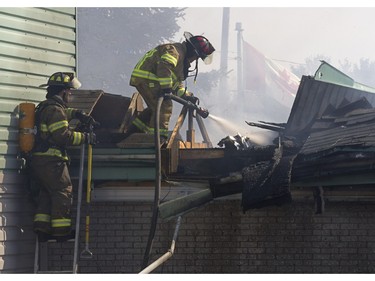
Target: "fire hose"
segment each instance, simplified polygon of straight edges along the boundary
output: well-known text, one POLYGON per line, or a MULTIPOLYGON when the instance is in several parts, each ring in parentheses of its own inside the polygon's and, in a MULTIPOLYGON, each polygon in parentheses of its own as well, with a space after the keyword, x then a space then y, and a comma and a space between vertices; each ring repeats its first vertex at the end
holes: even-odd
POLYGON ((157 222, 159 211, 160 200, 161 186, 161 161, 160 140, 159 136, 160 132, 160 128, 159 124, 160 118, 160 110, 163 100, 169 98, 185 106, 194 111, 203 118, 207 118, 209 114, 208 110, 204 109, 189 101, 174 95, 170 93, 162 95, 158 98, 155 112, 154 135, 155 146, 156 156, 155 154, 156 166, 155 190, 154 199, 153 214, 152 216, 150 229, 142 266, 142 270, 146 268, 148 264, 155 234, 156 230, 157 222))
POLYGON ((164 96, 160 96, 157 102, 157 106, 155 112, 155 124, 154 122, 155 129, 154 133, 155 149, 156 153, 155 157, 156 163, 156 174, 155 183, 156 181, 154 199, 153 213, 151 221, 151 225, 150 229, 149 236, 143 260, 142 269, 146 268, 148 264, 152 248, 153 240, 155 235, 159 210, 160 201, 161 185, 161 161, 160 140, 159 135, 160 129, 159 125, 160 115, 160 110, 162 102, 163 102, 164 96))
POLYGON ((188 107, 188 108, 193 110, 203 118, 207 118, 209 114, 208 110, 200 107, 188 100, 186 100, 182 98, 172 94, 165 94, 165 98, 169 98, 183 105, 188 107))

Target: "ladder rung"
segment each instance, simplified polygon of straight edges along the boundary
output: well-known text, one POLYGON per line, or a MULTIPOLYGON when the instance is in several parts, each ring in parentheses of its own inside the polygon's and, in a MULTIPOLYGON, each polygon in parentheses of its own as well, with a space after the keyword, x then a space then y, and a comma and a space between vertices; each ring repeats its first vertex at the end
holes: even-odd
MULTIPOLYGON (((72 273, 73 275, 73 270, 61 271, 55 271, 43 270, 39 270, 39 266, 40 266, 39 262, 41 246, 44 245, 45 249, 49 243, 60 243, 62 242, 57 242, 57 240, 53 239, 54 240, 49 240, 45 242, 39 242, 37 236, 36 239, 36 245, 34 261, 34 273, 48 274, 57 273, 62 273, 60 274, 67 273, 72 273)), ((64 242, 73 242, 76 240, 74 239, 70 239, 66 241, 64 242)))
MULTIPOLYGON (((39 242, 42 243, 64 243, 62 242, 57 242, 57 240, 55 239, 50 239, 52 240, 48 240, 45 242, 39 242)), ((74 239, 70 239, 65 241, 63 242, 73 242, 76 240, 74 239)))

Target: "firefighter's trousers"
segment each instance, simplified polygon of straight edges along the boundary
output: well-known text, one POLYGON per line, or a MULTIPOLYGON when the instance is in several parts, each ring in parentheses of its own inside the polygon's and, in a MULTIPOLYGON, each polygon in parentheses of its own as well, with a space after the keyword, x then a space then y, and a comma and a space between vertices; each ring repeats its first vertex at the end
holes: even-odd
MULTIPOLYGON (((153 131, 155 122, 155 113, 158 99, 160 91, 159 87, 150 88, 147 84, 141 84, 136 86, 136 88, 144 100, 147 106, 144 113, 137 118, 142 121, 147 128, 151 129, 148 131, 150 134, 153 131), (148 115, 150 119, 148 123, 144 120, 143 115, 148 115)), ((161 135, 168 136, 168 127, 170 119, 172 114, 173 105, 171 99, 164 99, 161 105, 160 111, 160 115, 159 126, 161 135)), ((145 128, 140 128, 142 125, 135 124, 137 127, 145 132, 148 130, 145 128)))
POLYGON ((40 187, 38 203, 34 219, 34 231, 40 231, 57 236, 63 236, 69 234, 71 231, 71 217, 72 195, 72 185, 66 161, 54 156, 33 156, 31 163, 31 172, 36 182, 40 187))

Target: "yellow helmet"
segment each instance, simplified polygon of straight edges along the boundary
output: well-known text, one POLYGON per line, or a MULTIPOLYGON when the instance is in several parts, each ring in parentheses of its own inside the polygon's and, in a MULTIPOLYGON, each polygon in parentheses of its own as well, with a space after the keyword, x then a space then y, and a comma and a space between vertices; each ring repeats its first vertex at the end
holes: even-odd
POLYGON ((50 76, 48 81, 47 84, 43 84, 38 87, 55 86, 59 86, 67 88, 80 89, 81 85, 80 81, 74 76, 74 73, 70 72, 56 72, 50 76))

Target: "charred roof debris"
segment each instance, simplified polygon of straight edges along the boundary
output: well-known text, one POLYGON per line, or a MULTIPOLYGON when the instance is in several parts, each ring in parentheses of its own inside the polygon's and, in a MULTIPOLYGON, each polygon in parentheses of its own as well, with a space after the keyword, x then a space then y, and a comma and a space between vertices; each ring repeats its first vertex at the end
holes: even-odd
MULTIPOLYGON (((374 181, 374 157, 375 145, 374 130, 375 110, 373 106, 375 102, 375 90, 359 84, 327 63, 323 61, 314 77, 303 75, 287 124, 273 124, 246 122, 252 126, 256 126, 279 132, 280 147, 275 148, 274 157, 256 180, 249 179, 245 176, 242 202, 244 211, 255 207, 288 202, 292 199, 291 190, 309 188, 312 192, 316 205, 316 212, 321 214, 324 210, 324 192, 327 188, 327 194, 334 194, 340 198, 352 196, 357 200, 363 195, 372 195, 368 188, 374 181)), ((254 170, 247 166, 242 172, 247 175, 251 175, 254 170)))
MULTIPOLYGON (((375 90, 360 84, 323 61, 315 76, 303 76, 293 105, 287 123, 273 123, 265 121, 245 121, 248 125, 277 132, 278 136, 271 145, 260 146, 240 134, 223 138, 215 149, 211 147, 208 134, 202 144, 195 143, 194 129, 189 124, 190 142, 183 142, 178 130, 174 130, 173 143, 168 143, 167 149, 162 149, 163 179, 166 184, 175 184, 175 188, 186 186, 183 196, 168 197, 171 193, 167 192, 160 206, 160 215, 167 219, 191 210, 217 198, 232 195, 242 195, 242 208, 243 212, 256 208, 289 203, 296 197, 315 199, 316 213, 323 213, 326 198, 351 198, 356 200, 367 199, 374 195, 369 186, 374 183, 375 123, 375 90)), ((84 109, 104 125, 97 133, 99 144, 94 148, 93 179, 95 181, 94 200, 121 200, 120 185, 125 189, 130 186, 140 188, 145 181, 153 182, 154 176, 153 139, 141 134, 135 134, 124 140, 122 136, 128 124, 143 108, 140 97, 135 94, 132 98, 108 94, 101 91, 87 91, 74 96, 73 106, 84 109)), ((78 152, 72 151, 72 166, 78 165, 78 152)))

